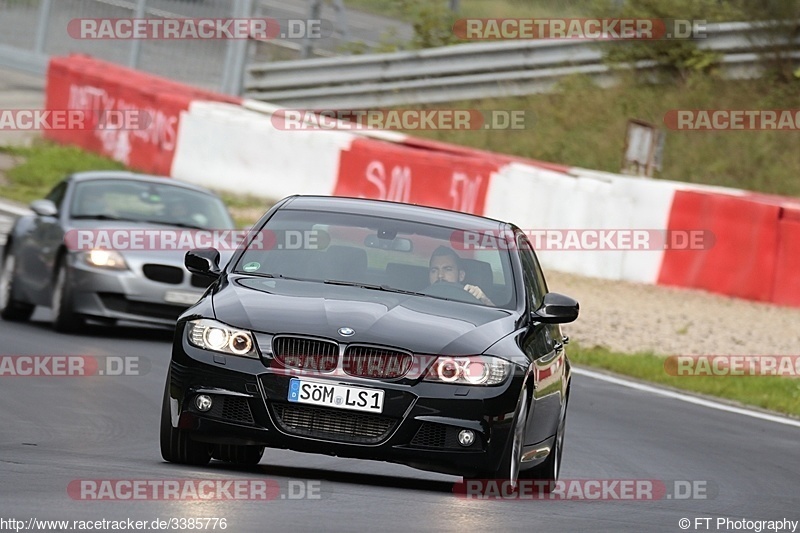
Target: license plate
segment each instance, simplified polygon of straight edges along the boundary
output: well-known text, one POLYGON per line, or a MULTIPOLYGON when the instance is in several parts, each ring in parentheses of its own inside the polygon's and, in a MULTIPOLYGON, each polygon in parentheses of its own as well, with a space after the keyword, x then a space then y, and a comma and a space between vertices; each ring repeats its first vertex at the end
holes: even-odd
POLYGON ((197 302, 203 293, 180 291, 167 291, 164 296, 164 301, 171 303, 186 305, 191 305, 197 302))
POLYGON ((292 378, 289 386, 288 401, 294 402, 377 413, 381 413, 384 399, 384 390, 368 389, 341 385, 320 383, 292 378))

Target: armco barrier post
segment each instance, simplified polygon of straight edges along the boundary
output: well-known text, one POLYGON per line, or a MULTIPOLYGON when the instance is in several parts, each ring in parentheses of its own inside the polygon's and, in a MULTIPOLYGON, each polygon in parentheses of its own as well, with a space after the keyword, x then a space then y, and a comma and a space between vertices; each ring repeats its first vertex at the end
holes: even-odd
MULTIPOLYGON (((131 42, 131 46, 128 63, 128 67, 134 68, 138 67, 141 50, 141 39, 133 39, 131 42)), ((138 0, 133 18, 136 19, 141 19, 145 17, 147 0, 138 0)))

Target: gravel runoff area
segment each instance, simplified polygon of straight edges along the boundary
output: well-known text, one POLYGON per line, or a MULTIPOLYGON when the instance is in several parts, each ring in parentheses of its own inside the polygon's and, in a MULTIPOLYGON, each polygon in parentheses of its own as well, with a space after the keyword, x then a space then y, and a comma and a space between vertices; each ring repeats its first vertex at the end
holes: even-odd
POLYGON ((578 300, 581 307, 580 317, 576 322, 562 326, 564 333, 583 347, 603 346, 612 350, 625 353, 648 352, 664 355, 800 355, 800 308, 783 307, 733 298, 696 290, 587 278, 550 270, 546 272, 549 291, 564 293, 578 300))

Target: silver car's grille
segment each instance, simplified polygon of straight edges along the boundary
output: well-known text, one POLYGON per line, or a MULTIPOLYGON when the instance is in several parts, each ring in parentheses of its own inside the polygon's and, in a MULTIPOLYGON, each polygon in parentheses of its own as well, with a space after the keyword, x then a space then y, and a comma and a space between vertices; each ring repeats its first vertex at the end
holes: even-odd
POLYGON ((113 293, 97 293, 104 307, 112 311, 123 313, 162 319, 177 320, 181 313, 186 310, 187 306, 164 304, 159 304, 148 302, 141 302, 133 300, 128 300, 124 295, 113 293))
POLYGON ((143 267, 143 274, 149 279, 158 282, 169 284, 178 284, 182 283, 184 276, 183 270, 177 267, 167 265, 151 264, 145 264, 143 267))
POLYGON ((190 279, 190 283, 193 287, 202 288, 206 288, 211 285, 214 281, 214 279, 202 276, 195 274, 191 274, 190 279))

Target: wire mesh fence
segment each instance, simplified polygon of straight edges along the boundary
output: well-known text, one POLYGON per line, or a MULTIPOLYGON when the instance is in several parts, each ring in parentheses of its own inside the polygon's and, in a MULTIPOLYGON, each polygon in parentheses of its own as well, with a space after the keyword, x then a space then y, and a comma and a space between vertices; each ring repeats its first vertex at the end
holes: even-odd
POLYGON ((133 18, 162 19, 181 19, 185 18, 220 19, 235 17, 239 3, 226 0, 148 0, 144 2, 124 0, 0 0, 0 44, 50 55, 63 55, 71 53, 85 53, 104 60, 127 65, 149 72, 212 89, 222 88, 233 41, 229 39, 78 39, 68 31, 70 22, 79 19, 129 19, 133 18))
POLYGON ((48 56, 82 53, 202 87, 232 93, 240 92, 245 65, 249 64, 367 52, 375 48, 386 33, 411 38, 410 25, 385 17, 347 10, 346 0, 0 0, 0 66, 19 65, 33 60, 42 72, 48 56), (98 39, 76 37, 73 31, 76 22, 92 19, 188 19, 208 19, 257 18, 277 22, 279 33, 268 38, 252 38, 242 41, 231 39, 98 39), (298 26, 310 28, 311 21, 319 21, 319 35, 309 37, 309 32, 293 32, 298 26))

